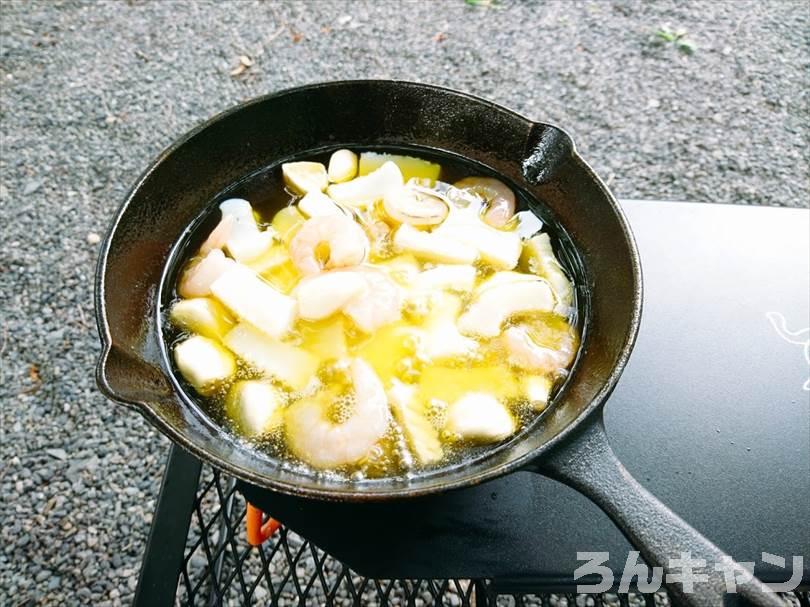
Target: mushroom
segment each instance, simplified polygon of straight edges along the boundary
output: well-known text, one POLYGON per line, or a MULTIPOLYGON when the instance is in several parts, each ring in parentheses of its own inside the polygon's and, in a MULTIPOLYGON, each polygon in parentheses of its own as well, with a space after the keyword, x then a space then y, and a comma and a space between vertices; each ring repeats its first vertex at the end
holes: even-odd
POLYGON ((528 279, 530 280, 498 281, 496 287, 491 286, 480 291, 466 312, 459 317, 458 326, 462 333, 487 337, 498 337, 504 322, 514 315, 527 312, 551 312, 556 304, 556 298, 548 282, 542 279, 528 279))
POLYGON ((448 203, 441 196, 431 189, 422 187, 411 182, 399 188, 394 188, 387 192, 383 199, 383 207, 387 215, 392 219, 400 223, 406 223, 416 226, 433 226, 442 223, 448 215, 449 211, 448 203))

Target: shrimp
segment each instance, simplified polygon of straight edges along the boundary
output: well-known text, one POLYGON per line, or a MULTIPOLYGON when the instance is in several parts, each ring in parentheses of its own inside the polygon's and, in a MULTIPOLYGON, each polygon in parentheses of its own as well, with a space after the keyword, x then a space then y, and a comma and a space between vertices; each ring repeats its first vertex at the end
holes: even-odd
POLYGON ((576 351, 575 337, 569 331, 560 338, 559 348, 549 348, 535 342, 525 328, 515 326, 507 329, 501 337, 501 342, 507 351, 510 363, 524 370, 551 374, 555 376, 563 375, 573 359, 576 351))
POLYGON ((203 297, 211 294, 211 285, 228 269, 236 263, 225 256, 221 249, 216 248, 209 251, 205 257, 185 271, 178 286, 178 292, 183 298, 203 297))
POLYGON ((200 246, 200 254, 206 254, 215 249, 223 249, 230 238, 232 233, 235 220, 233 215, 224 215, 220 221, 214 229, 209 235, 205 242, 200 246))
POLYGON ((515 196, 511 189, 499 180, 493 178, 475 177, 468 177, 457 182, 453 185, 457 188, 469 191, 481 197, 485 203, 484 221, 492 227, 501 228, 514 216, 516 208, 515 203, 515 196))
POLYGON ((340 423, 334 423, 328 416, 328 403, 324 402, 323 395, 303 399, 290 406, 286 415, 287 444, 293 453, 302 460, 318 469, 331 469, 355 463, 367 455, 388 430, 390 417, 387 397, 382 383, 370 366, 360 358, 351 360, 350 369, 354 394, 354 406, 350 418, 340 423))
POLYGON ((294 294, 297 300, 299 313, 302 318, 309 320, 320 320, 342 311, 364 332, 369 333, 386 324, 399 320, 402 303, 402 296, 399 287, 385 274, 379 271, 366 268, 336 270, 305 277, 295 289, 294 294))
POLYGON ((352 319, 357 326, 366 333, 370 333, 384 325, 399 320, 402 304, 402 295, 398 286, 385 273, 367 268, 356 272, 347 271, 346 274, 352 273, 361 275, 365 281, 365 288, 343 306, 343 312, 352 319))
POLYGON ((293 264, 305 275, 316 274, 324 270, 358 265, 364 261, 370 247, 368 239, 362 228, 349 217, 338 215, 328 215, 308 219, 293 238, 290 245, 290 254, 293 264))

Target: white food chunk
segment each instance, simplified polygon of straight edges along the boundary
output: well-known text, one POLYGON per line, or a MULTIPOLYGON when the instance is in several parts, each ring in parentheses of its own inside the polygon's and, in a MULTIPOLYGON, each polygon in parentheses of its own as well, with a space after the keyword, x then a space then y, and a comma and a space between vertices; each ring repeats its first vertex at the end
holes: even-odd
POLYGON ((401 171, 395 163, 388 161, 379 168, 369 174, 355 178, 347 182, 330 185, 327 191, 328 195, 337 203, 358 207, 365 207, 383 198, 387 192, 393 188, 401 187, 404 181, 401 171))
POLYGON ((315 217, 327 215, 344 215, 343 210, 328 196, 322 192, 318 191, 311 191, 304 196, 298 203, 298 209, 308 217, 315 217))
POLYGON ((174 349, 174 360, 182 376, 199 392, 204 394, 208 392, 220 382, 227 380, 235 373, 236 369, 235 361, 232 355, 215 341, 205 337, 195 335, 176 345, 174 349))
POLYGON ((359 294, 365 291, 367 283, 363 274, 358 272, 342 272, 338 271, 319 274, 304 278, 295 289, 294 295, 298 303, 298 312, 300 317, 309 320, 319 320, 328 317, 342 309, 349 301, 359 294))
POLYGON ((357 175, 358 169, 358 158, 356 154, 350 150, 346 149, 341 149, 333 153, 330 158, 328 166, 328 178, 331 183, 339 183, 348 181, 352 179, 357 175))
POLYGON ((246 362, 260 371, 282 382, 295 390, 303 389, 317 370, 318 358, 302 349, 289 344, 283 343, 269 337, 246 323, 240 323, 223 338, 225 345, 246 362))
POLYGON ((226 257, 221 249, 213 249, 201 260, 186 271, 181 278, 178 288, 179 293, 183 298, 202 297, 211 294, 211 285, 227 270, 235 265, 234 261, 226 257))
POLYGON ((516 314, 530 312, 549 312, 553 310, 556 303, 555 295, 546 281, 542 280, 525 281, 521 280, 482 290, 467 310, 459 319, 458 326, 462 333, 469 335, 476 335, 484 337, 494 337, 500 334, 501 328, 506 320, 516 314))
POLYGON ((473 392, 465 395, 448 407, 445 430, 456 435, 461 439, 482 442, 494 442, 502 440, 515 432, 516 428, 514 419, 506 407, 494 397, 486 393, 473 392))
POLYGON ((528 240, 525 245, 524 256, 526 266, 529 271, 548 280, 556 294, 558 298, 557 312, 562 315, 567 315, 568 309, 571 305, 573 300, 573 285, 563 270, 553 251, 549 235, 543 232, 528 240))
POLYGON ((236 261, 245 262, 254 259, 266 251, 273 243, 276 233, 270 228, 260 231, 255 219, 251 205, 246 199, 229 199, 220 204, 223 220, 230 219, 230 227, 224 245, 226 250, 236 261))
POLYGON ((533 375, 523 378, 523 390, 532 406, 535 411, 540 411, 544 409, 548 403, 553 383, 551 379, 545 375, 533 375))
POLYGON ((394 247, 399 251, 412 252, 416 257, 440 263, 472 264, 477 258, 479 253, 474 247, 437 233, 425 232, 419 230, 408 224, 402 224, 395 233, 393 241, 394 247))
POLYGON ((303 161, 282 164, 282 174, 285 181, 288 185, 300 194, 304 194, 314 191, 324 191, 328 184, 327 171, 323 164, 316 162, 303 161))
POLYGON ((431 269, 423 271, 415 275, 412 280, 412 285, 415 290, 422 291, 448 290, 462 292, 472 292, 476 277, 476 270, 473 266, 463 265, 439 265, 431 269))
POLYGON ((271 337, 281 337, 289 331, 296 317, 296 303, 294 299, 279 292, 248 268, 235 263, 221 275, 211 286, 211 290, 215 297, 239 318, 248 322, 271 337))
POLYGON ((279 390, 269 382, 264 380, 248 380, 235 383, 229 392, 226 402, 226 410, 229 415, 237 424, 240 430, 249 436, 261 435, 274 429, 283 423, 283 414, 284 396, 279 390))
POLYGON ((229 314, 217 301, 207 297, 179 300, 172 306, 169 316, 172 323, 183 330, 214 339, 221 339, 233 324, 229 314))
POLYGON ((461 307, 461 303, 458 297, 445 293, 435 293, 431 298, 431 312, 424 322, 424 331, 419 333, 418 352, 420 358, 431 361, 447 358, 457 358, 471 355, 478 348, 478 342, 462 335, 455 324, 461 307))
POLYGON ((385 325, 399 320, 401 316, 402 294, 397 284, 383 272, 375 270, 365 270, 356 272, 365 281, 364 290, 349 300, 343 308, 344 313, 364 332, 370 333, 385 325))
POLYGON ((522 246, 519 235, 515 232, 500 230, 492 227, 481 221, 477 214, 456 210, 433 232, 437 236, 442 235, 474 248, 477 252, 481 259, 498 269, 505 270, 510 270, 516 267, 521 254, 522 246))

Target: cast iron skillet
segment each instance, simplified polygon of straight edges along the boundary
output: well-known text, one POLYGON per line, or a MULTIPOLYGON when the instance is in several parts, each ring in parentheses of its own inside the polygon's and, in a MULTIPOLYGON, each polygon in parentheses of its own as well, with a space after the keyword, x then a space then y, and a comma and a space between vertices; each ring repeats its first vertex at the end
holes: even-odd
MULTIPOLYGON (((629 227, 612 194, 577 153, 569 136, 557 127, 531 121, 498 105, 465 94, 422 84, 380 80, 324 83, 288 90, 251 101, 223 113, 190 132, 159 156, 139 179, 117 213, 102 248, 96 276, 96 315, 103 347, 97 370, 98 385, 105 395, 140 412, 161 431, 200 458, 252 484, 299 497, 346 501, 390 500, 420 496, 476 484, 519 469, 530 469, 567 483, 590 498, 610 516, 651 565, 664 565, 683 550, 708 561, 709 582, 690 595, 677 584, 669 588, 684 603, 713 606, 722 602, 724 577, 711 567, 726 555, 637 484, 613 455, 605 435, 601 409, 620 376, 632 349, 640 320, 642 293, 639 258, 629 227), (204 220, 209 203, 234 184, 267 166, 345 146, 421 148, 459 155, 484 165, 547 207, 574 244, 580 258, 574 268, 587 313, 582 350, 569 381, 548 412, 529 429, 488 456, 464 466, 420 475, 407 482, 389 480, 350 485, 298 473, 252 451, 203 417, 172 373, 160 333, 161 300, 171 286, 172 268, 191 227, 204 220)), ((742 595, 759 605, 778 605, 782 603, 756 579, 737 588, 742 595)))

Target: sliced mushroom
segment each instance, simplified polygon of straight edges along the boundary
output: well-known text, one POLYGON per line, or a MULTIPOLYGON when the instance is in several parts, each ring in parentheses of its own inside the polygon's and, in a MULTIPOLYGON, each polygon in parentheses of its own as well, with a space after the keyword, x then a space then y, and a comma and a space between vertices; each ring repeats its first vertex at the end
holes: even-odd
POLYGON ((503 324, 511 317, 517 314, 529 312, 549 312, 553 310, 557 300, 547 281, 539 280, 517 280, 501 284, 496 288, 488 288, 481 291, 465 313, 459 318, 458 326, 462 333, 487 337, 495 337, 500 334, 503 324))
POLYGON ((442 223, 448 215, 449 209, 447 202, 439 195, 430 189, 419 186, 410 182, 402 187, 389 190, 383 199, 383 207, 387 215, 392 219, 400 223, 406 223, 416 226, 433 226, 442 223))

